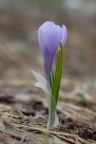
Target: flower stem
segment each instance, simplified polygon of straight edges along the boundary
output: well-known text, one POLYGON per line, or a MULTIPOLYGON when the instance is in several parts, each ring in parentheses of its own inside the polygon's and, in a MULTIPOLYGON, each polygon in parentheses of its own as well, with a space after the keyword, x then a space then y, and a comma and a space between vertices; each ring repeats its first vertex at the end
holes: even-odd
POLYGON ((51 98, 49 108, 49 116, 48 120, 47 129, 49 129, 53 127, 56 127, 59 123, 58 117, 56 113, 56 103, 54 97, 54 96, 49 97, 51 98))

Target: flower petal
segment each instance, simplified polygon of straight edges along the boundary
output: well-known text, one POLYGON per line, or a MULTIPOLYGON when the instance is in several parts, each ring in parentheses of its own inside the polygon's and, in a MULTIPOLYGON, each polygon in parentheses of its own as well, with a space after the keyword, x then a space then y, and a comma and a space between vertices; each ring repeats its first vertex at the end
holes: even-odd
POLYGON ((65 25, 63 25, 62 28, 62 45, 64 46, 67 39, 67 29, 65 25))
POLYGON ((49 28, 53 25, 54 25, 54 22, 46 22, 40 26, 38 30, 38 40, 41 50, 43 57, 44 60, 45 58, 45 54, 44 53, 46 45, 46 42, 47 30, 49 28))
POLYGON ((48 21, 41 25, 38 31, 38 40, 42 54, 44 61, 44 66, 46 75, 46 79, 49 81, 50 70, 51 70, 54 59, 58 51, 58 49, 60 45, 60 41, 62 41, 63 47, 65 43, 67 38, 67 30, 65 26, 63 24, 62 28, 58 25, 57 25, 53 22, 48 21))

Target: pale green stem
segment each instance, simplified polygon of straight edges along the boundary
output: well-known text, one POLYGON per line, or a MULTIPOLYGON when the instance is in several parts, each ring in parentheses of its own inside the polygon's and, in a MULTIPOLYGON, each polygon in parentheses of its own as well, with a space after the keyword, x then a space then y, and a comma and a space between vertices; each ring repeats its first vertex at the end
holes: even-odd
POLYGON ((49 106, 49 114, 47 128, 49 129, 53 127, 56 127, 59 123, 58 117, 56 111, 56 103, 54 97, 55 96, 51 96, 51 98, 49 106))

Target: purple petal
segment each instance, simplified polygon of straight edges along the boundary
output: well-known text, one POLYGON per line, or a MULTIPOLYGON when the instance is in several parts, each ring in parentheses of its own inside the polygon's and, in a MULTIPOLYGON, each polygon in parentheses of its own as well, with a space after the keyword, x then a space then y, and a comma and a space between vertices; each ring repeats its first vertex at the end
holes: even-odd
POLYGON ((47 80, 49 80, 50 70, 52 67, 53 62, 56 55, 58 51, 58 49, 60 45, 60 40, 62 41, 63 47, 65 43, 67 38, 67 30, 65 26, 63 24, 62 29, 59 25, 55 25, 55 23, 53 22, 45 22, 45 23, 41 25, 38 31, 38 40, 42 54, 44 61, 44 66, 47 80))
POLYGON ((44 59, 45 55, 44 57, 45 54, 44 52, 46 49, 46 43, 47 29, 50 28, 53 24, 54 26, 54 22, 45 22, 45 23, 41 25, 38 31, 38 40, 41 50, 43 57, 44 59))
POLYGON ((62 42, 63 46, 64 46, 67 39, 67 29, 65 25, 63 25, 62 28, 62 42))

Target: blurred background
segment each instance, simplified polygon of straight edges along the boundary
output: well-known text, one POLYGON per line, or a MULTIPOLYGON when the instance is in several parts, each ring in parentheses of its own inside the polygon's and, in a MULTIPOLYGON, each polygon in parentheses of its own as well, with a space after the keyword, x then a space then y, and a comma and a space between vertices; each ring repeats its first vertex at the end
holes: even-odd
POLYGON ((44 75, 43 61, 37 39, 37 35, 35 31, 36 31, 43 22, 48 21, 53 21, 57 24, 62 26, 62 24, 66 24, 68 31, 68 38, 65 46, 64 47, 63 69, 63 73, 62 77, 74 77, 76 78, 87 77, 96 78, 96 0, 0 0, 0 79, 29 79, 33 77, 30 71, 32 69, 44 75))

